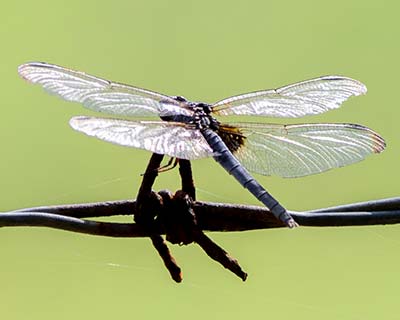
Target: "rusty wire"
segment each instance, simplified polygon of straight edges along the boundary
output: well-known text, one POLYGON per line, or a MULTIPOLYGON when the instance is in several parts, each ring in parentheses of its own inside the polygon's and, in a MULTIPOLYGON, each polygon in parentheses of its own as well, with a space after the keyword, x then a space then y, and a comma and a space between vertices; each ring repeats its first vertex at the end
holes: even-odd
MULTIPOLYGON (((204 251, 213 259, 245 281, 248 276, 241 268, 237 260, 233 258, 223 249, 211 240, 203 231, 220 231, 224 232, 276 228, 286 227, 283 223, 276 219, 268 209, 264 207, 204 202, 196 201, 195 189, 189 160, 179 160, 182 189, 174 194, 164 190, 157 193, 151 189, 156 178, 163 156, 153 154, 147 168, 136 200, 118 201, 28 208, 0 214, 0 227, 11 227, 24 226, 47 227, 100 236, 117 237, 150 237, 153 245, 158 252, 174 281, 182 282, 182 272, 176 261, 172 256, 162 235, 166 233, 166 239, 172 243, 188 244, 194 242, 201 246, 204 251), (135 217, 135 223, 120 223, 93 221, 86 218, 117 216, 115 215, 130 215, 135 217)), ((302 226, 312 226, 316 227, 331 226, 351 226, 393 224, 400 223, 400 197, 391 199, 377 200, 303 212, 289 211, 293 218, 302 226)))

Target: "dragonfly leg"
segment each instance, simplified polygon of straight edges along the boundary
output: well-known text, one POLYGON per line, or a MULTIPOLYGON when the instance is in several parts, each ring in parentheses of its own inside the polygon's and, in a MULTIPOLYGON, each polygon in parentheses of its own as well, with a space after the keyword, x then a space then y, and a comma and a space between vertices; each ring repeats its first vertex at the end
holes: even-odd
MULTIPOLYGON (((168 161, 167 164, 161 166, 161 162, 160 165, 156 168, 151 169, 157 172, 155 173, 160 173, 168 171, 174 169, 177 165, 179 161, 179 159, 171 157, 168 161)), ((141 174, 141 176, 144 176, 146 174, 141 174)))
POLYGON ((158 173, 165 172, 174 169, 177 165, 179 161, 179 159, 177 158, 173 158, 171 157, 167 163, 167 164, 164 165, 159 167, 157 170, 158 170, 158 173))
POLYGON ((174 169, 177 165, 180 159, 171 157, 168 162, 168 163, 164 165, 157 168, 158 173, 165 172, 174 169))

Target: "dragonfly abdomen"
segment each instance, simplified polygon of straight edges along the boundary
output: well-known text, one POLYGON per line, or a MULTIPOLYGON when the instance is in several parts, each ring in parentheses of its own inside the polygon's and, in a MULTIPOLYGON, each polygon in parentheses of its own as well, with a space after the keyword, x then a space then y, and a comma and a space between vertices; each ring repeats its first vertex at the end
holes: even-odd
POLYGON ((217 133, 210 129, 201 130, 202 134, 214 152, 213 158, 230 174, 234 176, 241 185, 248 190, 272 212, 276 218, 280 220, 290 227, 296 226, 295 222, 286 209, 279 204, 279 202, 270 195, 250 174, 240 163, 229 150, 217 133))

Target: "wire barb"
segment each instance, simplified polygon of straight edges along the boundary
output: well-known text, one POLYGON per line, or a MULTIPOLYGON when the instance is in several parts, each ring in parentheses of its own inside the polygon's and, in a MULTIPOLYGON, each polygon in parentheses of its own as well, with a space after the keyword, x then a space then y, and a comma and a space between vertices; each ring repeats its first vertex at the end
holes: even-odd
POLYGON ((179 164, 179 171, 181 176, 182 190, 178 190, 175 194, 165 190, 158 193, 153 192, 151 189, 158 174, 163 157, 163 155, 157 154, 153 154, 146 169, 137 197, 136 206, 136 211, 134 215, 135 222, 140 225, 148 231, 154 247, 158 252, 171 276, 173 280, 179 283, 183 280, 181 270, 176 261, 171 254, 166 243, 160 234, 161 229, 166 235, 166 240, 174 244, 182 244, 186 245, 193 242, 198 243, 208 256, 219 263, 245 281, 248 276, 241 268, 237 260, 230 257, 226 251, 221 248, 204 234, 198 226, 196 215, 193 209, 193 205, 195 198, 195 189, 190 162, 186 160, 174 161, 179 164))

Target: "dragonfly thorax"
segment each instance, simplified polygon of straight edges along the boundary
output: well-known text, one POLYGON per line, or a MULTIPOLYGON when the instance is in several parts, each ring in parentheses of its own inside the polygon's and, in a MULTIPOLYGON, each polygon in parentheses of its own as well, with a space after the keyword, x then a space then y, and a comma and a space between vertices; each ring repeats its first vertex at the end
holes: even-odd
POLYGON ((211 105, 205 103, 199 102, 194 102, 188 101, 184 98, 180 96, 176 96, 174 99, 180 102, 185 102, 187 108, 193 111, 191 115, 177 113, 177 114, 170 112, 161 113, 160 117, 163 121, 174 122, 178 122, 186 124, 193 126, 197 129, 202 130, 210 128, 215 131, 219 128, 219 122, 213 117, 211 115, 212 110, 211 105))
POLYGON ((213 130, 217 130, 219 125, 219 123, 215 118, 211 116, 211 105, 205 103, 199 102, 201 103, 195 103, 193 107, 194 111, 194 117, 193 119, 197 129, 201 129, 200 130, 209 128, 213 130))

